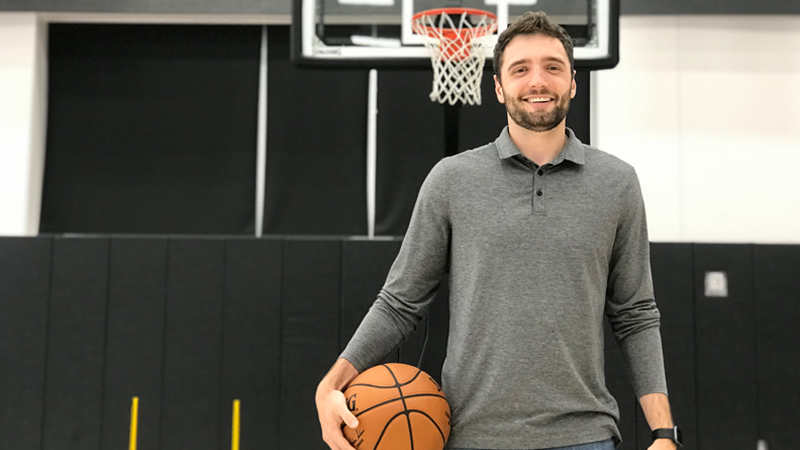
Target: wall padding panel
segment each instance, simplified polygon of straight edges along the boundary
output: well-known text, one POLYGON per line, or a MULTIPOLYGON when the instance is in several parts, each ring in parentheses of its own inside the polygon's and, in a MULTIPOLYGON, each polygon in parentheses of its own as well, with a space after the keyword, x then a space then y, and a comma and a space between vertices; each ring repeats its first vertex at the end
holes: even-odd
POLYGON ((162 378, 164 338, 168 240, 161 239, 129 238, 131 239, 111 239, 106 353, 105 372, 102 448, 125 448, 129 441, 130 416, 132 397, 139 397, 138 448, 142 450, 159 450, 161 416, 162 378))
POLYGON ((278 435, 278 419, 280 412, 278 408, 281 314, 281 288, 283 244, 281 240, 231 239, 226 242, 224 319, 223 386, 220 420, 223 448, 227 448, 231 440, 231 413, 234 400, 241 400, 241 449, 263 449, 274 448, 278 435))
POLYGON ((41 437, 43 411, 46 337, 51 270, 52 239, 0 238, 0 381, 0 449, 18 449, 39 448, 41 437))
MULTIPOLYGON (((670 405, 674 421, 682 430, 684 445, 694 449, 697 441, 697 426, 695 365, 695 336, 692 244, 651 244, 651 262, 656 302, 661 314, 661 332, 670 405)), ((637 426, 638 448, 643 449, 649 447, 652 443, 649 427, 640 407, 638 411, 637 426)))
POLYGON ((221 444, 219 429, 220 423, 221 368, 224 278, 224 241, 219 239, 172 239, 169 247, 167 289, 166 324, 164 371, 162 434, 162 450, 217 450, 221 444))
POLYGON ((696 448, 703 450, 722 448, 729 450, 752 450, 756 445, 758 434, 757 413, 755 328, 753 286, 752 245, 696 244, 694 248, 694 277, 697 355, 696 371, 697 381, 697 439, 696 448), (704 281, 706 271, 726 271, 728 279, 729 298, 704 297, 704 281))
POLYGON ((108 291, 109 239, 81 238, 56 238, 54 242, 50 309, 48 330, 43 450, 59 450, 65 448, 77 450, 95 450, 99 448, 101 431, 103 388, 103 366, 106 338, 106 303, 108 291))
POLYGON ((282 311, 282 337, 280 410, 279 427, 279 448, 285 450, 291 449, 324 450, 328 448, 322 440, 316 414, 314 397, 317 385, 335 361, 339 354, 340 330, 341 259, 341 242, 337 240, 299 240, 289 239, 284 242, 284 259, 282 311))
POLYGON ((770 450, 790 450, 800 448, 800 437, 797 432, 797 427, 800 422, 800 389, 797 382, 800 377, 800 246, 775 245, 771 246, 755 246, 754 255, 756 318, 757 366, 759 394, 758 405, 760 438, 767 440, 770 450))

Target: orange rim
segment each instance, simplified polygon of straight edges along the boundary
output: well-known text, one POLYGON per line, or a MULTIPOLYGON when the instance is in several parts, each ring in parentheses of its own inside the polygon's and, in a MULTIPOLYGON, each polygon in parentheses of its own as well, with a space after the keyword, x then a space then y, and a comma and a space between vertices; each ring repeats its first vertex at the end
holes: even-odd
POLYGON ((454 39, 458 34, 463 39, 469 30, 464 30, 452 31, 417 23, 420 19, 426 16, 439 16, 443 14, 451 15, 458 15, 466 13, 470 15, 482 15, 492 19, 492 23, 477 27, 473 32, 475 37, 481 37, 487 34, 496 24, 497 18, 495 14, 484 10, 469 8, 449 7, 451 8, 440 8, 423 11, 416 14, 412 17, 412 23, 418 27, 424 29, 429 37, 438 37, 436 30, 440 31, 442 35, 450 39, 454 39))

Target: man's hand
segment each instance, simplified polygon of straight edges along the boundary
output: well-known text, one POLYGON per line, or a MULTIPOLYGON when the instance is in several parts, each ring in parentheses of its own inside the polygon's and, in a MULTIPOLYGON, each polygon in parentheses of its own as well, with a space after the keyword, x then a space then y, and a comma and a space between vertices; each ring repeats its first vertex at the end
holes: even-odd
POLYGON ((352 428, 358 427, 358 419, 348 410, 345 397, 342 391, 331 389, 322 392, 318 389, 316 397, 316 404, 324 442, 333 450, 355 450, 350 444, 344 436, 341 428, 343 423, 352 428))
POLYGON ((358 374, 357 369, 347 360, 340 358, 320 383, 317 389, 315 399, 324 442, 333 450, 355 450, 344 436, 342 429, 342 423, 354 429, 358 426, 358 420, 347 407, 346 399, 342 391, 358 374))

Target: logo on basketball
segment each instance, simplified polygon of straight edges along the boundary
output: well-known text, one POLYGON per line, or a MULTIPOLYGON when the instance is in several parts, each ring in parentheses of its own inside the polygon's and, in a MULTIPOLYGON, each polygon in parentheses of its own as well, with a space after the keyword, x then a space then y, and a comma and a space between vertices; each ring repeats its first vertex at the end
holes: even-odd
POLYGON ((348 409, 352 412, 356 412, 358 409, 356 403, 356 401, 357 393, 352 394, 349 398, 348 396, 347 403, 348 409))

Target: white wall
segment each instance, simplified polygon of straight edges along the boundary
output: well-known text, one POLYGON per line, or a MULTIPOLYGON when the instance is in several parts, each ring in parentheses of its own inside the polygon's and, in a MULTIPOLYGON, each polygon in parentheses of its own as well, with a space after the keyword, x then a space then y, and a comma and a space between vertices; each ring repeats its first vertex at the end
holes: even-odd
POLYGON ((34 235, 38 233, 43 168, 46 107, 46 60, 47 26, 39 22, 35 13, 0 13, 0 235, 34 235))
POLYGON ((800 109, 800 16, 627 16, 621 18, 621 62, 615 70, 597 72, 592 77, 593 111, 593 144, 633 164, 638 171, 647 207, 651 241, 715 242, 800 243, 800 109))

